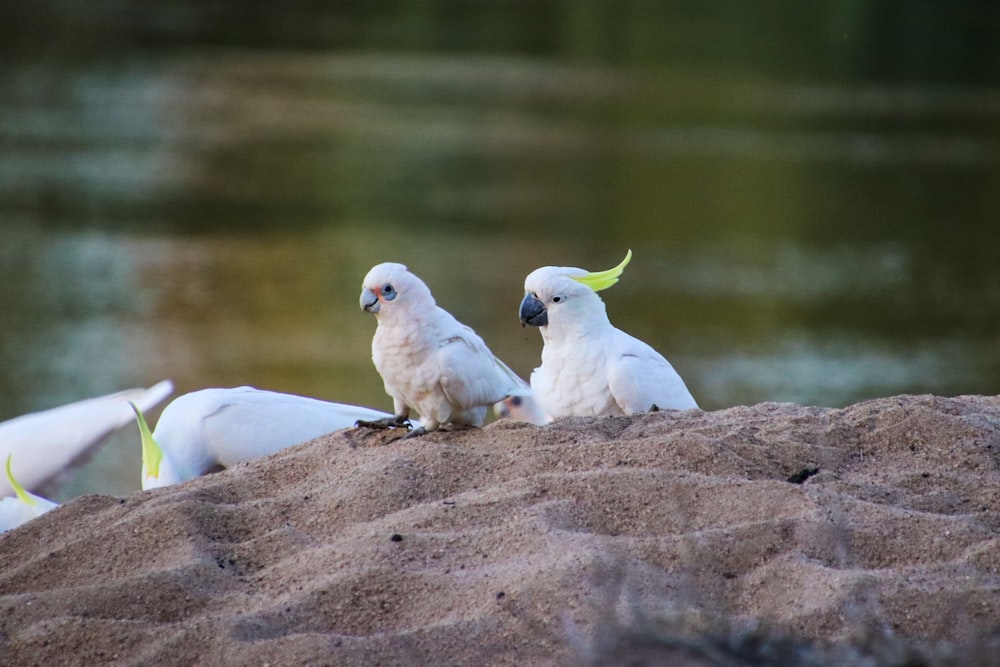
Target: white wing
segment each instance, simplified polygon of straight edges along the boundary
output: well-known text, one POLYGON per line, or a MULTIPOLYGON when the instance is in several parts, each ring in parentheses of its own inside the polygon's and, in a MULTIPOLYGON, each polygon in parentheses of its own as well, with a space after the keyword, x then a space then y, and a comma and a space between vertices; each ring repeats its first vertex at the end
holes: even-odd
POLYGON ((237 462, 267 455, 341 429, 353 427, 357 420, 375 420, 392 416, 387 413, 359 406, 328 402, 301 396, 263 391, 258 391, 228 403, 206 419, 205 430, 208 437, 210 451, 218 463, 227 467, 237 462))
POLYGON ((648 345, 616 328, 616 340, 612 348, 614 352, 608 363, 608 387, 615 401, 626 414, 648 412, 654 405, 659 409, 684 409, 697 408, 697 405, 680 376, 665 358, 648 345))
POLYGON ((441 385, 450 403, 463 409, 491 405, 527 386, 507 365, 495 357, 480 337, 470 328, 463 325, 462 331, 444 340, 436 354, 441 385))
MULTIPOLYGON (((134 402, 142 410, 150 410, 172 393, 174 387, 170 381, 163 381, 147 389, 138 388, 76 402, 41 412, 33 413, 0 423, 0 461, 5 461, 8 454, 13 453, 12 473, 27 490, 36 488, 88 454, 119 428, 135 422, 135 416, 127 402, 134 402)), ((13 491, 6 480, 0 475, 0 495, 10 495, 13 491)))

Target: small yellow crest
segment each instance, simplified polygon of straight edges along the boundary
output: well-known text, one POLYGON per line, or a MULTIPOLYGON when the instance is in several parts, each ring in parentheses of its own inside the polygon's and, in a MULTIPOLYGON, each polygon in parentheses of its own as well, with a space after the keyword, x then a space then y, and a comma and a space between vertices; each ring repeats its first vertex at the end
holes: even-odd
POLYGON ((11 463, 13 454, 12 453, 8 455, 6 463, 6 474, 8 482, 18 498, 23 502, 29 505, 36 505, 37 501, 27 493, 21 484, 14 478, 11 467, 11 463))
POLYGON ((623 261, 615 267, 604 271, 596 272, 590 272, 583 276, 570 276, 575 280, 591 288, 596 292, 603 290, 616 284, 624 270, 630 261, 632 256, 632 251, 629 249, 623 261))
POLYGON ((163 451, 153 438, 145 419, 142 413, 134 403, 130 402, 132 408, 136 415, 137 421, 141 436, 143 463, 148 475, 158 479, 160 463, 163 457, 163 451))

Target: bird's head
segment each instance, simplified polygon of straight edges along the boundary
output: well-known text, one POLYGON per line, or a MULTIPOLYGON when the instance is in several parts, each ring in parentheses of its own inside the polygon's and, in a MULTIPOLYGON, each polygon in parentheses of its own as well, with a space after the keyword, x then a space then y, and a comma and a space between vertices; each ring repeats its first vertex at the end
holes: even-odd
POLYGON ((0 498, 0 533, 14 528, 58 506, 57 504, 43 497, 27 492, 14 476, 11 467, 13 454, 9 454, 6 463, 6 476, 8 484, 16 496, 0 498))
POLYGON ((435 302, 428 287, 416 276, 408 271, 405 265, 388 262, 375 265, 364 278, 360 298, 360 305, 363 310, 378 315, 382 315, 395 311, 405 311, 415 306, 420 307, 434 306, 435 302))
POLYGON ((542 267, 529 274, 525 281, 525 295, 521 303, 519 314, 522 325, 545 327, 551 323, 575 321, 591 317, 606 317, 603 304, 597 292, 615 284, 631 259, 632 254, 630 249, 621 263, 611 269, 593 273, 576 267, 542 267))
POLYGON ((513 393, 494 405, 494 411, 498 417, 518 421, 525 422, 539 426, 544 425, 551 421, 542 408, 535 395, 530 388, 526 387, 521 390, 513 393))

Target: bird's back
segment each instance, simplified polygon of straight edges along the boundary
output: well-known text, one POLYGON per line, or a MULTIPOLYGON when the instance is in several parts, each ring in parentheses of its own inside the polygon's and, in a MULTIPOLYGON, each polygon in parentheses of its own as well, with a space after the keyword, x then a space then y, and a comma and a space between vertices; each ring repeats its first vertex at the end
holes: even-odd
POLYGON ((359 419, 376 419, 387 417, 387 413, 359 406, 323 401, 314 398, 255 389, 251 387, 207 389, 185 394, 167 406, 159 420, 154 437, 170 458, 190 476, 199 475, 219 466, 227 467, 239 462, 261 457, 334 431, 350 427, 359 419))

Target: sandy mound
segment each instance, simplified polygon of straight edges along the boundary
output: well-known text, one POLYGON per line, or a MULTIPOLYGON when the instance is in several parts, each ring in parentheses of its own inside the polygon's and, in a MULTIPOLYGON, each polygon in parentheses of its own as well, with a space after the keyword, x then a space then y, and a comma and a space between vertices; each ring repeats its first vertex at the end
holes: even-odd
MULTIPOLYGON (((545 428, 506 423, 395 443, 390 433, 341 432, 187 484, 124 498, 84 496, 0 538, 0 664, 84 664, 127 662, 185 664, 620 664, 621 651, 640 659, 643 649, 695 654, 698 636, 725 648, 768 633, 785 641, 877 639, 884 651, 898 639, 969 644, 1000 626, 1000 397, 918 397, 883 398, 838 411, 773 403, 714 412, 657 413, 631 418, 565 420, 545 428), (750 636, 743 629, 753 623, 762 631, 750 636)), ((977 643, 980 663, 998 658, 977 643)))

